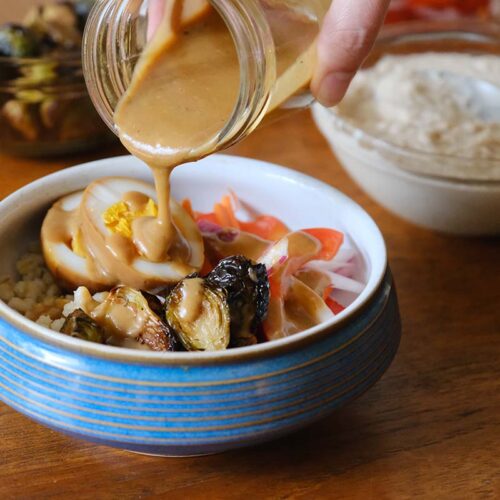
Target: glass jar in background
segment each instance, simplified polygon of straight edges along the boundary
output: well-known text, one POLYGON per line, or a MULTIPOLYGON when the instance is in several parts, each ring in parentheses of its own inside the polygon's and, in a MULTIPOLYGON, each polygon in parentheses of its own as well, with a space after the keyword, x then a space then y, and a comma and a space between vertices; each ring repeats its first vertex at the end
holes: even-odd
POLYGON ((81 57, 77 54, 52 58, 24 58, 0 57, 0 151, 23 156, 52 156, 79 152, 94 148, 114 139, 112 135, 97 114, 88 95, 82 71, 81 57))
MULTIPOLYGON (((242 139, 257 127, 265 119, 270 120, 311 104, 313 100, 309 90, 315 62, 316 42, 321 23, 330 5, 329 0, 210 0, 211 6, 222 19, 231 35, 229 43, 233 44, 238 56, 235 60, 240 76, 239 86, 232 113, 227 122, 218 126, 214 137, 217 151, 228 147, 242 139)), ((114 111, 131 83, 135 67, 147 43, 148 11, 149 2, 145 0, 100 0, 90 15, 83 41, 84 70, 90 95, 101 116, 113 131, 118 132, 114 120, 114 111)), ((218 68, 208 60, 203 63, 203 70, 194 67, 190 74, 180 78, 197 78, 201 81, 218 68)), ((189 108, 191 95, 186 95, 186 109, 189 108)), ((178 87, 184 87, 181 79, 178 87)), ((159 97, 158 106, 163 105, 159 97)))

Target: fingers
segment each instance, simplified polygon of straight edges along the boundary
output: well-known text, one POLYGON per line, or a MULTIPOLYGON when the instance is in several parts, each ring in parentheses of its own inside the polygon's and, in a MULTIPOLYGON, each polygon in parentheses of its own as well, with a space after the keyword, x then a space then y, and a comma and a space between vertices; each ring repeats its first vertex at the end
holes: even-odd
POLYGON ((148 40, 151 40, 156 32, 161 23, 165 10, 165 0, 150 0, 148 8, 148 25, 147 36, 148 40))
POLYGON ((318 100, 326 106, 332 106, 338 103, 344 96, 352 79, 360 67, 372 48, 384 19, 390 0, 334 0, 324 22, 318 44, 318 63, 312 84, 312 90, 318 100))

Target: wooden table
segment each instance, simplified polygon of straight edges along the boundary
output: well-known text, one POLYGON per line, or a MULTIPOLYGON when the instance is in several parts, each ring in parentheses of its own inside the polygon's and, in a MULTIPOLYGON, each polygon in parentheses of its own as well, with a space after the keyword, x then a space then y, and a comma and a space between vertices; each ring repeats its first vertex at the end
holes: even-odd
MULTIPOLYGON (((0 498, 147 498, 287 498, 386 499, 422 498, 437 499, 500 498, 500 241, 496 239, 458 239, 434 234, 401 221, 368 199, 341 169, 306 113, 261 130, 235 149, 233 153, 284 164, 314 176, 342 190, 368 210, 380 226, 386 238, 392 267, 398 287, 405 334, 396 361, 381 381, 363 397, 319 423, 282 440, 251 449, 205 458, 169 459, 145 457, 81 442, 59 435, 0 404, 0 498)), ((54 161, 32 161, 0 157, 0 198, 30 181, 62 167, 79 162, 82 158, 54 161)))

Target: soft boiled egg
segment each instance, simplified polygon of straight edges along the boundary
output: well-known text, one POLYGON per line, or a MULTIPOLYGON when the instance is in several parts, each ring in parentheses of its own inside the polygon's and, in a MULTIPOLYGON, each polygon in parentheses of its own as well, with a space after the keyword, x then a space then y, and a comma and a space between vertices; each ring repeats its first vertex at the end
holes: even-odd
POLYGON ((89 185, 86 190, 62 198, 50 209, 43 223, 41 236, 43 252, 47 265, 60 284, 69 291, 83 285, 93 291, 105 290, 117 285, 124 285, 145 290, 152 290, 178 282, 186 276, 201 269, 204 261, 204 247, 202 237, 194 220, 175 200, 171 200, 170 205, 172 223, 176 231, 176 236, 167 256, 160 262, 153 262, 144 257, 139 248, 134 242, 133 223, 137 218, 157 216, 156 192, 153 186, 143 181, 126 178, 113 177, 98 180, 89 185))

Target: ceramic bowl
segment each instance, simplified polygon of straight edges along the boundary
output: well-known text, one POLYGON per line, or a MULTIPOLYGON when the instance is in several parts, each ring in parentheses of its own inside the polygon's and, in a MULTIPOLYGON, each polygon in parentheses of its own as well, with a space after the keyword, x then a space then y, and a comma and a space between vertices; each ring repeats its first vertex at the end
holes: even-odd
MULTIPOLYGON (((181 167, 174 173, 173 192, 177 198, 190 197, 199 210, 207 210, 230 188, 258 209, 281 217, 294 228, 325 226, 346 230, 362 256, 361 272, 368 285, 352 305, 330 322, 291 337, 265 344, 218 353, 157 353, 122 349, 88 343, 53 332, 31 322, 0 301, 0 397, 5 403, 44 425, 79 438, 142 453, 173 456, 209 454, 254 444, 278 437, 311 423, 362 394, 378 380, 389 366, 397 350, 401 333, 397 300, 387 262, 385 245, 377 226, 359 206, 335 189, 291 170, 253 160, 215 155, 196 164, 181 167)), ((119 175, 152 180, 146 166, 129 156, 88 164, 59 172, 28 185, 0 203, 0 275, 13 271, 15 261, 29 242, 38 236, 41 218, 52 202, 61 196, 84 187, 98 177, 119 175)))
MULTIPOLYGON (((387 209, 404 219, 420 226, 444 233, 466 236, 500 235, 500 159, 474 159, 431 154, 407 148, 397 147, 385 141, 372 136, 343 119, 334 109, 327 109, 317 105, 314 109, 313 114, 318 127, 330 144, 341 164, 353 179, 374 199, 387 209), (462 173, 471 170, 473 164, 484 173, 476 178, 469 174, 465 179, 462 173), (436 175, 434 165, 447 166, 447 175, 436 175), (484 171, 495 172, 495 177, 487 180, 484 171)), ((468 23, 405 23, 387 28, 381 37, 366 64, 367 68, 386 54, 402 54, 428 52, 459 52, 500 55, 500 30, 498 26, 486 23, 468 23)))

